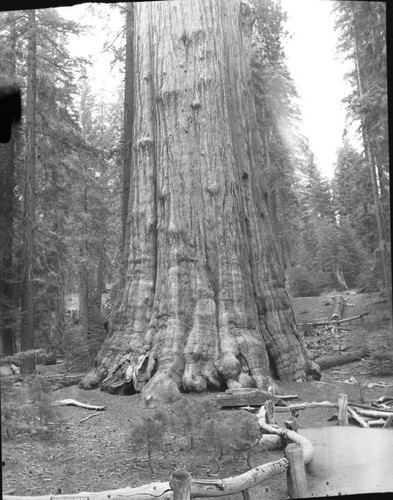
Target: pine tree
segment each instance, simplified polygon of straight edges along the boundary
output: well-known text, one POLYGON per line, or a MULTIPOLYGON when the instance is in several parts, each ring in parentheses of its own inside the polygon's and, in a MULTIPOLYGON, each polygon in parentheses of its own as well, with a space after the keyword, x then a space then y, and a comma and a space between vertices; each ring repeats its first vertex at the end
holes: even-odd
POLYGON ((252 55, 251 59, 254 95, 257 115, 258 130, 262 140, 263 160, 261 167, 267 180, 267 200, 274 230, 280 244, 284 264, 287 265, 290 258, 290 249, 296 224, 296 203, 297 205, 294 149, 298 138, 295 131, 299 123, 300 117, 296 102, 297 96, 296 88, 288 70, 283 46, 286 34, 284 30, 284 23, 287 18, 280 4, 271 0, 258 0, 254 5, 256 12, 256 21, 253 32, 252 55))
POLYGON ((349 114, 352 118, 360 122, 360 132, 370 176, 373 195, 375 217, 378 234, 378 246, 374 250, 376 258, 380 259, 383 271, 383 277, 390 308, 392 310, 391 283, 392 278, 389 264, 391 252, 391 238, 389 224, 390 215, 387 200, 389 194, 388 181, 388 162, 387 94, 386 49, 386 6, 380 2, 357 2, 336 2, 337 21, 336 26, 340 34, 339 50, 348 56, 353 62, 353 71, 348 74, 349 81, 352 83, 353 91, 346 100, 349 114))

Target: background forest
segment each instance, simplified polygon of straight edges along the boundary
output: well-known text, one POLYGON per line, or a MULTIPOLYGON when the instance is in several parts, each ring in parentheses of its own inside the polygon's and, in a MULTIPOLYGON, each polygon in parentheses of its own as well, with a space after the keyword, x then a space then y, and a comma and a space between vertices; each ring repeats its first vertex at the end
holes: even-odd
MULTIPOLYGON (((107 32, 103 50, 111 54, 113 65, 120 67, 126 85, 113 89, 110 102, 97 90, 89 71, 90 59, 73 56, 69 49, 71 36, 81 34, 91 28, 60 17, 58 9, 4 12, 0 13, 0 67, 1 83, 16 81, 23 93, 23 120, 8 144, 0 146, 0 293, 2 353, 8 355, 21 350, 41 348, 64 355, 77 353, 79 362, 91 363, 105 335, 109 317, 119 282, 128 202, 130 142, 123 137, 131 137, 133 100, 132 85, 133 18, 132 3, 89 6, 91 25, 119 10, 124 17, 124 28, 118 33, 107 32)), ((306 137, 300 134, 301 116, 295 84, 288 69, 284 48, 286 15, 279 2, 272 0, 254 0, 258 20, 254 24, 252 63, 253 86, 260 134, 268 173, 269 209, 287 275, 288 292, 294 297, 318 295, 325 291, 353 288, 385 292, 391 301, 390 209, 385 4, 380 2, 333 2, 339 42, 337 48, 339 56, 351 62, 352 70, 347 76, 351 89, 345 101, 349 121, 357 127, 359 144, 352 144, 345 131, 337 154, 334 178, 330 180, 322 176, 306 137)))

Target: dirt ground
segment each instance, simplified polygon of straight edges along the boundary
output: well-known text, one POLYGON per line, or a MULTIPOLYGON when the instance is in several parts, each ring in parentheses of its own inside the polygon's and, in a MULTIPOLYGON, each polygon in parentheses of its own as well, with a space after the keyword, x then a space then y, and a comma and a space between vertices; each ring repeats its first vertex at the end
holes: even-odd
MULTIPOLYGON (((71 398, 91 405, 106 405, 106 411, 84 421, 93 411, 68 405, 55 410, 60 419, 52 436, 45 438, 22 431, 2 440, 3 490, 18 495, 31 495, 69 493, 81 491, 102 491, 130 486, 135 487, 155 481, 168 481, 172 472, 177 469, 186 469, 195 478, 223 478, 236 475, 249 470, 244 456, 224 455, 221 461, 217 462, 217 450, 207 445, 192 447, 188 436, 179 437, 184 431, 168 433, 164 450, 153 453, 154 475, 150 470, 145 449, 137 451, 129 445, 139 417, 145 418, 153 411, 146 409, 140 395, 128 396, 114 396, 97 390, 87 391, 71 386, 51 393, 52 400, 71 398)), ((323 371, 321 380, 303 383, 279 382, 282 394, 297 394, 296 402, 329 400, 337 401, 339 393, 347 393, 350 402, 369 402, 383 395, 393 395, 393 367, 385 362, 381 377, 380 367, 371 354, 381 349, 392 352, 392 331, 386 303, 375 294, 348 295, 344 317, 352 317, 366 311, 371 312, 363 319, 343 324, 338 333, 322 328, 314 329, 304 337, 309 350, 316 356, 349 351, 360 346, 366 346, 371 355, 353 363, 323 371), (351 377, 355 377, 357 383, 349 383, 351 377)), ((294 299, 293 304, 298 324, 329 318, 332 308, 330 298, 332 293, 321 297, 301 298, 294 299)), ((334 408, 316 408, 302 411, 299 417, 299 433, 305 428, 337 425, 336 420, 329 420, 335 412, 334 408)), ((268 500, 288 498, 285 474, 273 478, 255 488, 258 497, 268 500)), ((256 425, 256 417, 250 413, 235 409, 224 410, 216 408, 221 423, 232 427, 234 431, 246 421, 250 427, 256 425)), ((254 451, 250 459, 254 466, 276 460, 283 456, 283 451, 266 452, 254 451)), ((205 395, 187 394, 182 396, 189 405, 201 404, 215 400, 215 393, 205 395)), ((62 371, 62 364, 42 367, 42 371, 62 371)), ((277 412, 276 421, 281 426, 287 414, 277 412)), ((240 493, 225 498, 239 500, 243 498, 240 493)), ((165 408, 170 414, 171 405, 165 408)))

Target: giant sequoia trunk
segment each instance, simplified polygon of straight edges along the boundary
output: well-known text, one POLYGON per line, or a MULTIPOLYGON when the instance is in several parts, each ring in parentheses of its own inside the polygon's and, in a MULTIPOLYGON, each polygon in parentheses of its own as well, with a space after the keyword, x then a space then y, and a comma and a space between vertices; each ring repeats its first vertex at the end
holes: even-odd
POLYGON ((273 378, 303 380, 308 372, 318 376, 319 368, 307 360, 289 299, 284 288, 284 272, 274 239, 267 206, 262 158, 251 85, 250 42, 253 20, 252 7, 238 0, 188 0, 136 4, 136 67, 133 166, 130 185, 128 262, 126 280, 111 321, 111 335, 104 343, 97 357, 95 369, 80 384, 85 388, 101 386, 102 390, 151 393, 173 395, 180 389, 190 392, 241 386, 266 388, 273 378))

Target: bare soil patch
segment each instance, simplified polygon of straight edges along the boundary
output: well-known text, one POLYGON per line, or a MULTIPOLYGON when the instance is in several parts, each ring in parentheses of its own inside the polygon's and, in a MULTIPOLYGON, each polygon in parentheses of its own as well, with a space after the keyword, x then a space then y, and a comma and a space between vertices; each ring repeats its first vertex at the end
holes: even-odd
MULTIPOLYGON (((47 437, 22 431, 2 440, 3 480, 3 491, 12 490, 18 495, 32 495, 98 491, 148 484, 154 481, 167 481, 175 469, 186 469, 195 478, 216 478, 237 475, 249 469, 244 454, 226 454, 218 461, 219 449, 206 445, 191 447, 190 438, 184 430, 172 431, 166 435, 164 449, 155 451, 153 455, 154 474, 150 471, 146 451, 135 452, 130 445, 130 438, 140 417, 146 418, 153 411, 146 408, 140 395, 126 396, 114 396, 97 390, 86 391, 74 386, 51 392, 52 400, 71 398, 91 405, 105 405, 107 410, 83 422, 92 412, 84 409, 70 406, 55 408, 59 419, 51 436, 47 437)), ((323 371, 321 380, 299 384, 288 382, 279 382, 283 394, 298 394, 297 402, 330 400, 337 401, 339 393, 347 393, 351 402, 369 402, 383 395, 393 395, 393 374, 388 371, 381 376, 372 358, 368 357, 353 363, 323 371), (358 383, 348 383, 350 377, 355 377, 358 383)), ((322 352, 335 352, 338 345, 348 350, 364 342, 371 352, 382 347, 391 352, 393 336, 386 303, 381 303, 377 294, 348 295, 348 302, 355 304, 346 308, 345 317, 354 316, 365 310, 371 311, 362 324, 358 321, 344 327, 335 334, 327 330, 314 330, 304 337, 309 350, 318 356, 322 352)), ((328 318, 331 307, 324 305, 332 294, 326 296, 294 299, 294 307, 298 323, 304 323, 319 318, 328 318)), ((336 411, 328 407, 302 410, 299 417, 300 429, 336 425, 336 421, 329 420, 336 411)), ((222 425, 231 427, 234 433, 246 422, 250 428, 257 425, 255 416, 242 410, 223 410, 216 407, 215 412, 222 425)), ((284 475, 273 478, 255 489, 265 500, 287 498, 286 479, 284 475)), ((282 451, 269 452, 253 452, 251 456, 252 466, 280 459, 283 455, 282 451)), ((214 401, 215 393, 201 395, 184 393, 183 398, 190 406, 214 401)), ((42 373, 61 372, 65 366, 59 365, 38 367, 42 373)), ((277 413, 278 424, 283 425, 286 413, 277 413)), ((23 384, 13 389, 17 393, 23 390, 23 384)), ((242 494, 226 497, 241 500, 242 494)), ((163 408, 170 413, 172 404, 163 408)))

